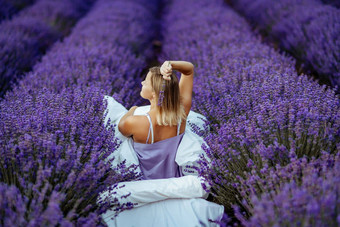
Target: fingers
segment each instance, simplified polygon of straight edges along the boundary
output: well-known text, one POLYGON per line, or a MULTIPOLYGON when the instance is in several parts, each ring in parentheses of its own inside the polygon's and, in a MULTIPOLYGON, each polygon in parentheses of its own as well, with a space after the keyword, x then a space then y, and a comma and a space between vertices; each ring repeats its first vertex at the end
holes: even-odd
POLYGON ((168 70, 171 70, 172 68, 171 63, 170 65, 170 61, 166 61, 162 64, 161 68, 168 70))
POLYGON ((160 73, 163 75, 163 79, 167 80, 171 80, 171 73, 160 73))
POLYGON ((165 69, 161 68, 160 71, 161 74, 163 75, 170 76, 172 74, 172 70, 170 69, 165 69))
POLYGON ((169 70, 172 70, 172 67, 170 63, 165 67, 169 70))
POLYGON ((170 63, 170 61, 167 66, 167 68, 172 69, 172 67, 170 63))
POLYGON ((163 79, 167 80, 171 80, 171 74, 161 74, 163 75, 163 79))

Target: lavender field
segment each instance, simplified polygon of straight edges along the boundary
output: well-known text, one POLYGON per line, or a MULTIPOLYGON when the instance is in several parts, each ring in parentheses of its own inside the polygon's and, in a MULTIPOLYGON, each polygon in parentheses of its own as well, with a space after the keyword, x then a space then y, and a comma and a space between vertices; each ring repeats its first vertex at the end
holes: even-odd
POLYGON ((103 99, 104 95, 112 96, 127 108, 149 104, 139 96, 141 83, 149 67, 160 64, 166 60, 183 60, 192 62, 195 68, 192 110, 207 116, 207 130, 195 132, 203 137, 207 145, 202 147, 209 160, 202 157, 198 171, 211 186, 208 199, 225 207, 225 214, 220 226, 340 226, 340 104, 338 90, 340 74, 339 6, 336 1, 305 0, 301 1, 271 1, 175 0, 53 0, 19 1, 23 5, 14 10, 12 6, 0 5, 0 11, 4 18, 0 24, 0 226, 106 226, 100 216, 108 209, 114 209, 118 212, 131 208, 131 204, 121 204, 116 200, 108 200, 100 204, 96 203, 99 194, 109 186, 124 181, 137 180, 136 166, 127 166, 123 163, 113 170, 107 159, 121 144, 115 136, 113 127, 105 128, 103 116, 107 104, 103 99), (297 70, 297 62, 303 66, 297 70))
POLYGON ((55 42, 62 39, 69 34, 74 25, 89 9, 95 0, 80 0, 74 1, 64 0, 60 1, 46 0, 40 0, 25 9, 11 19, 3 20, 0 25, 0 98, 3 97, 7 90, 11 90, 14 84, 26 73, 32 70, 32 68, 55 42))
POLYGON ((246 0, 230 0, 231 5, 248 19, 253 27, 265 34, 266 38, 275 43, 282 49, 286 51, 296 58, 299 64, 298 71, 303 71, 312 74, 324 83, 326 83, 334 87, 338 87, 338 94, 340 91, 340 31, 340 16, 339 1, 315 0, 298 0, 280 1, 256 0, 252 1, 246 0))

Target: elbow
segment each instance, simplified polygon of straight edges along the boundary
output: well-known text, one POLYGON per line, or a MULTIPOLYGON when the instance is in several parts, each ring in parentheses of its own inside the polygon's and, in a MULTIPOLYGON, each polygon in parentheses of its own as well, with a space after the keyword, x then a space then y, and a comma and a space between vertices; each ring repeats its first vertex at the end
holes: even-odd
POLYGON ((187 67, 185 71, 181 72, 185 75, 193 75, 194 73, 194 65, 193 64, 189 62, 189 66, 187 67))
POLYGON ((190 74, 194 74, 194 65, 191 63, 190 62, 191 66, 191 70, 190 74))
POLYGON ((194 65, 190 62, 189 62, 191 70, 194 71, 194 65))

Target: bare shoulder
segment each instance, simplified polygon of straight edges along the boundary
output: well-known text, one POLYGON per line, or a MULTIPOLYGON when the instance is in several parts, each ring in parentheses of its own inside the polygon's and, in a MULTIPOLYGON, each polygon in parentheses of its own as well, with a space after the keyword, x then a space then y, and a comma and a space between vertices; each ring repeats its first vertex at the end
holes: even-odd
POLYGON ((145 116, 141 115, 132 115, 128 117, 127 116, 126 120, 125 120, 128 126, 134 127, 143 125, 145 120, 145 116))
POLYGON ((144 115, 132 115, 131 118, 132 118, 131 121, 137 124, 143 123, 144 120, 145 122, 146 116, 144 115))
POLYGON ((140 127, 143 127, 144 123, 145 125, 145 120, 143 116, 139 115, 133 115, 126 117, 126 119, 125 119, 119 123, 119 130, 123 135, 128 137, 129 136, 136 135, 134 134, 138 133, 140 127))

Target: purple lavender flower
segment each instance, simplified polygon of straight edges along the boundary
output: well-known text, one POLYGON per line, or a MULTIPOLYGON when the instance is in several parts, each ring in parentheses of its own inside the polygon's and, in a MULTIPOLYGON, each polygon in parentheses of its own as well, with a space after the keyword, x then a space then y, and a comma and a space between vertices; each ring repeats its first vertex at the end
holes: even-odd
POLYGON ((27 223, 25 219, 25 214, 26 206, 28 201, 26 197, 22 196, 22 195, 18 188, 12 185, 12 186, 6 184, 1 182, 0 185, 0 210, 1 208, 0 217, 0 224, 3 226, 19 226, 24 225, 27 223))

